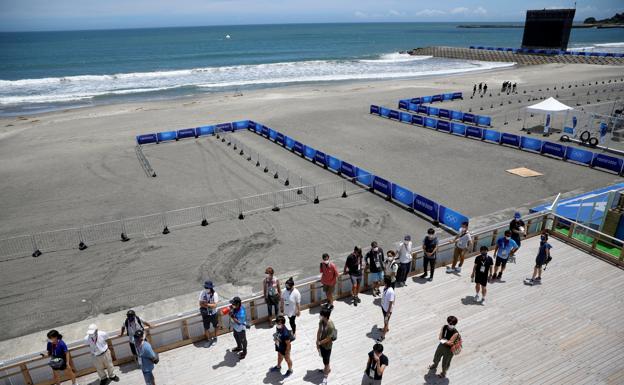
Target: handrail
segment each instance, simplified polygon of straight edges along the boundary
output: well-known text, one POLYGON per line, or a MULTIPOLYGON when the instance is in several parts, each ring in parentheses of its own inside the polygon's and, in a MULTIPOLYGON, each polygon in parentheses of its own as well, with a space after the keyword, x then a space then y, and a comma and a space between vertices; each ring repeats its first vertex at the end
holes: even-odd
MULTIPOLYGON (((154 348, 160 352, 170 350, 203 339, 203 330, 193 332, 193 328, 200 328, 201 319, 198 310, 193 310, 176 317, 166 317, 152 322, 153 327, 146 329, 147 338, 153 341, 154 348), (165 338, 172 333, 176 335, 174 339, 165 338)), ((35 354, 16 358, 0 364, 0 371, 7 374, 0 374, 0 381, 8 378, 11 384, 34 384, 47 385, 51 384, 49 373, 47 377, 40 372, 47 369, 47 359, 35 354), (40 377, 48 378, 38 382, 31 379, 35 373, 40 377)), ((540 212, 525 216, 527 237, 536 236, 544 230, 548 230, 564 242, 570 242, 569 238, 553 231, 559 219, 581 227, 600 237, 608 238, 622 245, 622 241, 602 233, 582 224, 577 224, 551 212, 540 212)), ((474 241, 469 254, 474 255, 481 245, 485 245, 490 248, 494 245, 499 232, 508 228, 508 221, 489 225, 472 232, 474 241)), ((320 291, 319 276, 315 275, 302 280, 296 286, 302 293, 302 308, 308 308, 320 304, 320 291)), ((255 293, 243 299, 243 304, 247 308, 251 325, 264 321, 268 318, 263 312, 264 299, 261 294, 255 293)), ((86 360, 88 353, 83 342, 70 343, 70 354, 74 361, 78 360, 82 362, 78 367, 78 374, 82 375, 95 371, 86 360)), ((129 354, 120 349, 127 345, 120 342, 126 337, 116 333, 109 338, 109 347, 117 364, 128 362, 132 359, 129 354)), ((449 237, 439 242, 438 265, 445 264, 452 256, 454 237, 449 237)), ((341 273, 337 284, 338 298, 345 296, 350 294, 349 281, 345 274, 341 273)), ((416 266, 423 254, 422 247, 417 246, 412 253, 414 260, 410 268, 410 276, 418 273, 421 268, 416 266)), ((589 245, 578 241, 578 246, 592 254, 598 254, 595 244, 589 245)), ((229 332, 224 326, 223 320, 229 317, 218 312, 220 323, 219 335, 229 332)), ((368 273, 364 273, 363 290, 369 289, 368 273)), ((618 260, 611 255, 611 260, 623 266, 622 254, 618 260)), ((218 305, 219 310, 229 306, 225 301, 218 305)), ((604 258, 605 253, 599 255, 604 258)))

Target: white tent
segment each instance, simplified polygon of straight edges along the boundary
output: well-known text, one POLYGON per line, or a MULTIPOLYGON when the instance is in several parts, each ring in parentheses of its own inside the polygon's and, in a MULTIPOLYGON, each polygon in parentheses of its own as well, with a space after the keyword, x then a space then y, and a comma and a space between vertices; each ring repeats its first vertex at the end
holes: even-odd
MULTIPOLYGON (((550 115, 554 115, 564 113, 566 117, 563 121, 564 123, 566 119, 568 112, 573 109, 573 108, 562 103, 552 97, 551 97, 541 102, 527 107, 526 108, 524 118, 523 129, 525 128, 526 120, 526 112, 528 111, 532 113, 544 113, 544 135, 548 135, 550 130, 550 115)), ((562 124, 562 130, 563 128, 563 122, 562 124)))

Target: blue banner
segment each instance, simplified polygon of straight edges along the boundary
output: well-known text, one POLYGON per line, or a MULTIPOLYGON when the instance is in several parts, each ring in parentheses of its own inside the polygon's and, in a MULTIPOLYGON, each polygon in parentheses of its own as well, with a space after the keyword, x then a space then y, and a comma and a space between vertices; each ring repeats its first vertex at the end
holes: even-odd
POLYGON ((246 120, 242 121, 237 121, 232 123, 233 126, 235 131, 236 130, 247 129, 249 125, 249 120, 246 120))
POLYGON ((452 124, 451 122, 451 133, 456 135, 465 136, 466 132, 466 127, 464 124, 458 123, 453 122, 452 124))
POLYGON ((520 147, 520 138, 518 135, 506 133, 502 133, 501 135, 501 139, 500 143, 516 147, 520 147))
POLYGON ((452 100, 453 98, 453 100, 458 99, 462 99, 463 97, 462 92, 456 92, 454 93, 453 94, 452 100))
POLYGON ((277 131, 273 130, 274 129, 269 129, 268 136, 271 140, 275 141, 277 136, 277 131))
POLYGON ((446 93, 442 95, 444 96, 443 97, 444 101, 449 101, 453 99, 453 93, 446 93))
POLYGON ((419 195, 414 196, 413 206, 414 210, 422 213, 436 221, 438 220, 438 211, 439 205, 435 202, 423 196, 419 195))
POLYGON ((233 129, 232 124, 230 123, 220 123, 222 124, 217 124, 217 129, 223 131, 232 131, 233 129))
POLYGON ((410 101, 411 103, 416 104, 422 104, 422 101, 420 97, 416 97, 418 98, 412 98, 410 101))
POLYGON ((552 155, 560 158, 564 158, 565 156, 566 147, 563 145, 556 143, 548 142, 544 141, 542 147, 542 153, 552 155))
POLYGON ((468 123, 474 123, 475 117, 475 115, 468 113, 463 113, 462 121, 468 123))
POLYGON ((439 221, 449 227, 457 231, 458 231, 461 226, 461 222, 468 222, 468 218, 465 216, 455 211, 444 206, 440 206, 440 215, 439 221))
POLYGON ((255 131, 257 134, 261 134, 264 126, 262 124, 258 123, 256 123, 254 127, 255 131))
POLYGON ((425 127, 432 128, 434 128, 434 130, 437 126, 437 121, 436 119, 427 117, 426 119, 425 117, 425 127))
POLYGON ((411 119, 412 115, 408 113, 404 112, 401 112, 400 114, 400 118, 401 122, 410 123, 411 123, 411 119))
POLYGON ((524 136, 522 137, 521 138, 521 149, 526 150, 537 152, 541 152, 542 147, 543 143, 541 140, 524 136))
POLYGON ((276 143, 283 145, 285 144, 285 136, 281 133, 278 132, 276 136, 276 143))
POLYGON ((287 136, 284 137, 285 147, 289 150, 293 148, 295 144, 295 140, 287 136))
POLYGON ((459 111, 457 111, 451 110, 451 119, 454 120, 462 121, 463 119, 463 112, 459 111))
POLYGON ((379 106, 373 105, 371 105, 370 108, 370 112, 371 114, 375 114, 379 115, 380 113, 380 111, 379 106))
POLYGON ((211 125, 209 126, 205 126, 197 127, 196 130, 196 135, 199 136, 213 135, 215 128, 215 126, 211 125))
POLYGON ((485 126, 490 126, 491 124, 491 117, 487 116, 477 115, 476 118, 476 122, 474 122, 478 125, 485 126))
POLYGON ((195 136, 195 129, 191 128, 187 128, 189 129, 185 129, 179 130, 177 132, 177 137, 178 139, 189 138, 194 138, 195 136))
POLYGON ((157 133, 158 142, 171 141, 176 139, 177 135, 176 131, 169 131, 165 132, 161 132, 157 133))
POLYGON ((431 103, 432 101, 432 96, 423 96, 425 97, 421 97, 422 104, 423 103, 431 103))
POLYGON ((412 124, 414 124, 418 125, 423 126, 423 117, 421 116, 413 115, 412 118, 412 124))
POLYGON ((369 187, 373 187, 372 186, 373 175, 369 172, 363 169, 358 168, 356 169, 357 181, 361 184, 369 187))
POLYGON ((394 110, 390 110, 388 118, 389 117, 390 119, 399 120, 399 111, 394 110))
POLYGON ((137 144, 141 145, 145 144, 156 143, 158 142, 158 138, 156 134, 152 133, 153 134, 145 134, 136 136, 137 144))
POLYGON ((480 128, 472 126, 467 126, 466 129, 466 135, 467 137, 471 137, 479 139, 482 139, 483 137, 483 130, 480 128))
POLYGON ((327 163, 328 168, 329 168, 337 172, 340 171, 342 162, 340 159, 333 157, 329 155, 326 155, 327 163))
POLYGON ((399 109, 408 109, 409 101, 407 100, 400 100, 398 106, 399 109))
POLYGON ((445 109, 439 109, 438 116, 441 118, 450 119, 450 114, 449 110, 445 109))
POLYGON ((340 173, 347 176, 348 177, 352 178, 356 177, 356 167, 348 163, 343 161, 341 164, 340 169, 340 173))
POLYGON ((569 146, 568 145, 566 152, 565 159, 584 164, 591 165, 593 158, 594 154, 593 152, 569 146))
POLYGON ((484 131, 483 138, 484 140, 493 142, 498 143, 500 143, 500 139, 501 137, 500 132, 493 130, 485 129, 484 131))
POLYGON ((267 137, 269 136, 269 132, 270 128, 266 126, 263 126, 262 128, 261 135, 267 137))
POLYGON ((293 148, 294 152, 296 153, 303 154, 304 152, 303 144, 297 141, 295 141, 293 148))
POLYGON ((618 175, 622 170, 622 166, 624 161, 623 159, 610 156, 602 154, 596 154, 594 158, 592 163, 593 167, 597 167, 616 172, 618 175))
POLYGON ((314 161, 324 166, 326 166, 327 165, 325 152, 324 154, 323 152, 317 150, 315 154, 314 161))
POLYGON ((305 157, 311 160, 315 160, 315 158, 317 151, 313 148, 309 146, 306 145, 304 148, 304 153, 305 157))
POLYGON ((256 127, 256 125, 257 123, 253 121, 249 121, 248 128, 250 130, 255 131, 256 127))
POLYGON ((401 203, 411 208, 413 203, 414 195, 411 191, 407 189, 396 184, 392 184, 392 198, 396 201, 401 203))
POLYGON ((446 132, 450 132, 451 130, 451 123, 447 122, 449 121, 444 121, 441 120, 437 121, 437 130, 446 132))
POLYGON ((412 111, 416 111, 417 113, 418 109, 419 104, 418 106, 418 104, 410 103, 408 105, 408 110, 412 111))
POLYGON ((384 107, 380 107, 380 116, 385 117, 389 117, 390 111, 390 109, 384 107))
POLYGON ((439 114, 439 108, 435 107, 428 107, 428 115, 436 116, 436 118, 439 114))
POLYGON ((374 175, 373 180, 373 189, 382 193, 382 194, 386 195, 390 197, 391 195, 391 183, 388 181, 380 177, 374 175))
POLYGON ((441 102, 443 99, 443 95, 437 94, 439 95, 434 95, 430 98, 432 98, 432 102, 441 102))

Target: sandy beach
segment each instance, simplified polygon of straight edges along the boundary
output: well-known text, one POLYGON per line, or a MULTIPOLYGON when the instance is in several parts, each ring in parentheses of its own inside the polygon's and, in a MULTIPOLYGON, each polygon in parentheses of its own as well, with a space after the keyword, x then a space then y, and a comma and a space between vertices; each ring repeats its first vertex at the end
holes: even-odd
MULTIPOLYGON (((458 90, 471 95, 473 83, 486 82, 497 89, 503 81, 517 82, 520 90, 578 81, 600 81, 624 77, 623 67, 576 65, 545 65, 421 79, 301 85, 244 92, 242 97, 227 93, 175 100, 107 105, 0 120, 0 238, 83 225, 148 214, 283 189, 283 185, 213 138, 146 147, 145 152, 159 177, 147 178, 135 156, 134 137, 139 134, 247 119, 263 123, 316 148, 348 161, 470 216, 473 227, 506 220, 517 209, 523 212, 558 193, 578 193, 622 181, 616 175, 516 150, 451 136, 369 115, 370 103, 394 107, 399 99, 458 90), (504 171, 515 167, 527 167, 545 175, 535 178, 520 178, 504 171)), ((175 231, 166 236, 146 237, 90 247, 86 250, 49 253, 35 259, 28 257, 0 262, 1 302, 0 359, 7 359, 39 349, 45 337, 39 330, 61 328, 68 341, 83 337, 85 325, 97 319, 102 330, 118 330, 126 308, 138 306, 148 320, 193 309, 202 280, 211 278, 225 297, 247 295, 258 289, 266 265, 274 266, 279 278, 303 278, 316 274, 321 253, 328 252, 340 260, 356 245, 365 246, 375 239, 389 249, 407 233, 419 242, 431 223, 365 191, 345 198, 249 216, 244 221, 232 220, 175 231)), ((313 184, 341 179, 249 132, 234 133, 247 146, 313 184)), ((494 118, 496 129, 519 133, 518 121, 511 125, 496 124, 531 102, 525 101, 484 110, 494 118)), ((478 101, 467 100, 465 105, 478 108, 478 101)), ((441 238, 451 235, 439 228, 441 238)))

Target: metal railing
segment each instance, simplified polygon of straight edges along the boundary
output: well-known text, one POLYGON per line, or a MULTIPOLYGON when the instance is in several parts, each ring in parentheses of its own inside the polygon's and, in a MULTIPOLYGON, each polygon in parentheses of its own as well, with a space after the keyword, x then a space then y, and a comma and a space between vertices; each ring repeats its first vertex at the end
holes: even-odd
POLYGON ((347 179, 311 185, 307 185, 215 203, 140 216, 71 228, 36 233, 4 239, 0 239, 0 262, 30 255, 38 258, 42 253, 75 249, 83 250, 93 245, 117 241, 128 241, 131 237, 161 234, 167 234, 172 230, 196 225, 206 226, 214 222, 235 219, 243 219, 246 215, 267 211, 276 211, 293 206, 318 202, 319 200, 343 197, 367 191, 365 187, 352 183, 347 179))

